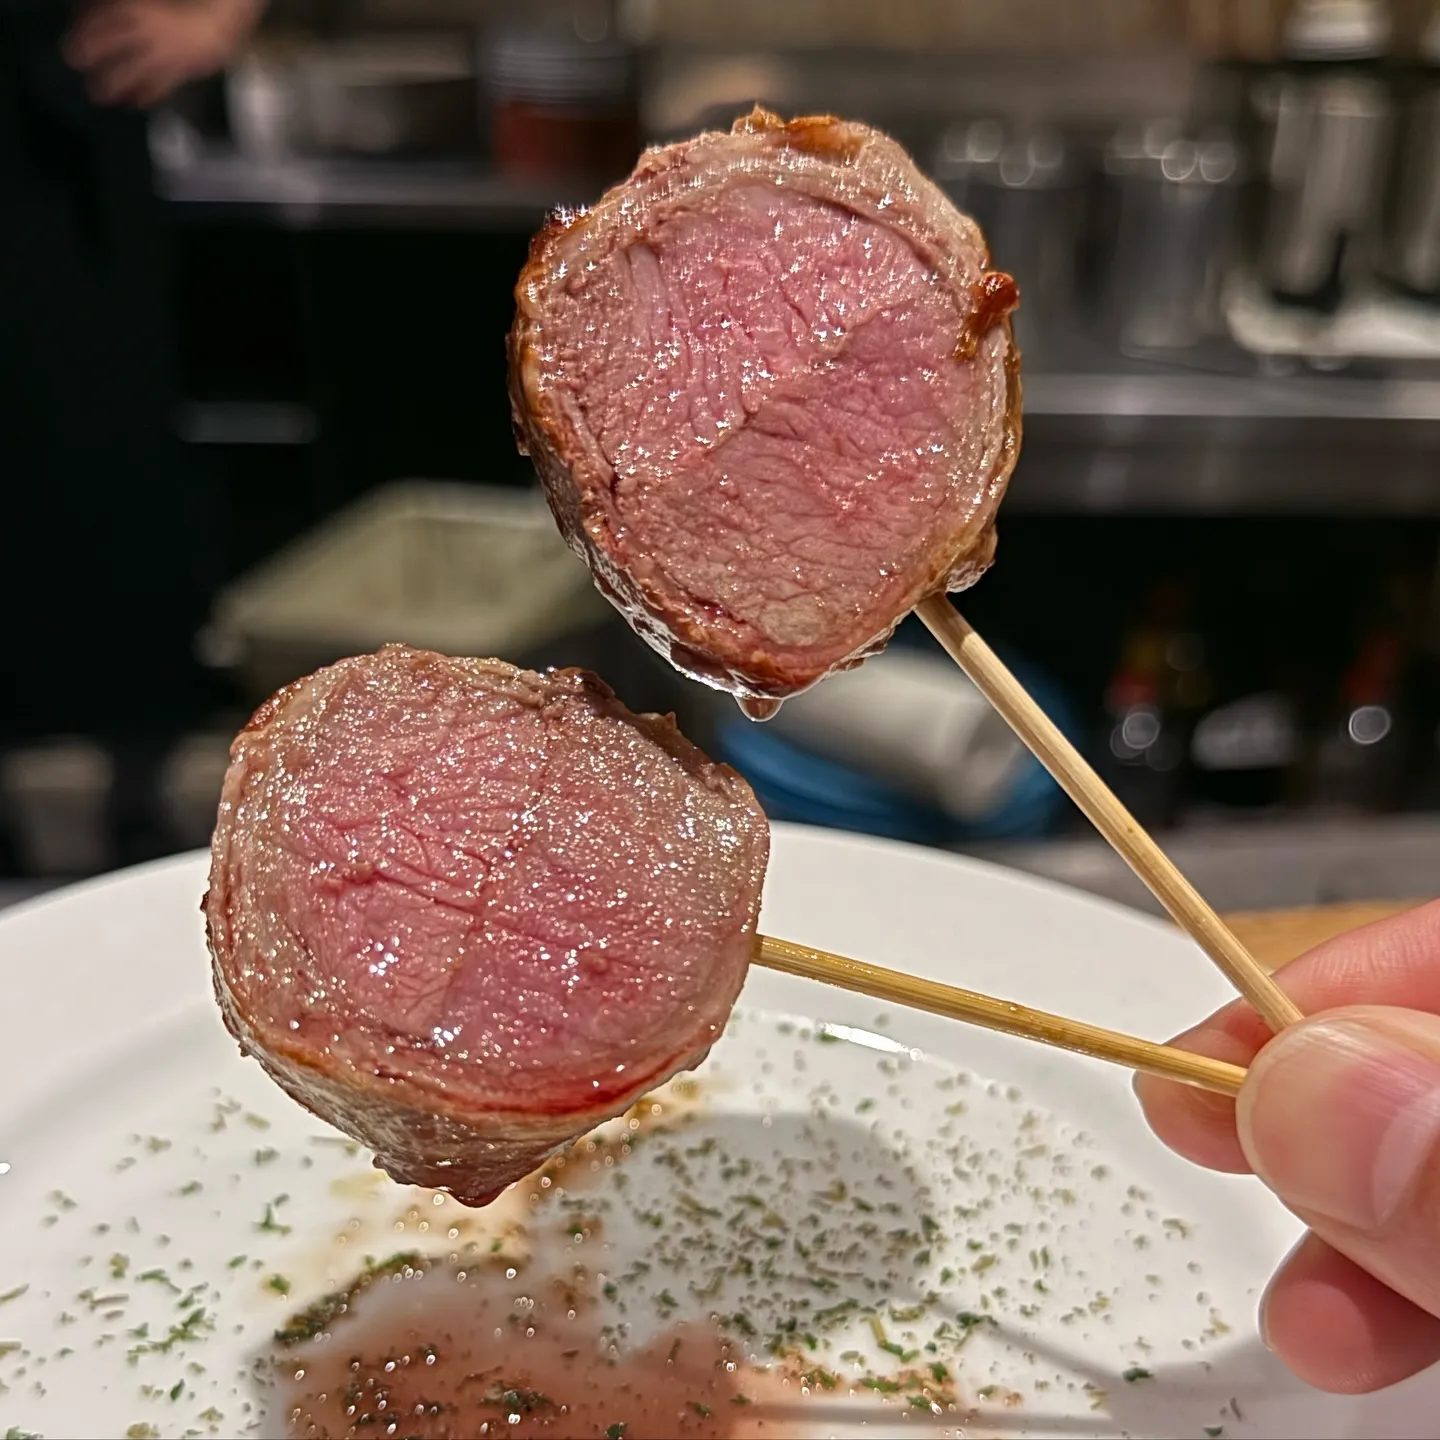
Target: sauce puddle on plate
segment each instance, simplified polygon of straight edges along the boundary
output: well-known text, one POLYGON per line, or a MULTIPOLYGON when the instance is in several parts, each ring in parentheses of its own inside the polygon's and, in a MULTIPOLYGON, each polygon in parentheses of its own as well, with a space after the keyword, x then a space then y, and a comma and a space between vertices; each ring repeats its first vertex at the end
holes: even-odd
POLYGON ((533 1270, 450 1259, 432 1264, 413 1253, 368 1270, 351 1290, 319 1302, 281 1332, 282 1409, 291 1437, 397 1436, 442 1440, 492 1436, 605 1437, 609 1440, 669 1440, 673 1437, 781 1437, 799 1434, 824 1420, 898 1420, 887 1400, 906 1407, 906 1430, 955 1434, 957 1404, 950 1383, 918 1370, 888 1382, 885 1397, 791 1354, 760 1363, 746 1339, 729 1334, 718 1319, 677 1324, 632 1347, 596 1301, 602 1281, 580 1264, 528 1280, 533 1270))
POLYGON ((391 1229, 422 1244, 367 1267, 346 1288, 321 1297, 276 1333, 273 1372, 281 1390, 272 1423, 282 1419, 292 1437, 392 1437, 439 1440, 505 1435, 650 1440, 678 1437, 790 1437, 823 1425, 895 1427, 934 1436, 959 1433, 962 1411, 950 1369, 935 1353, 905 1350, 871 1317, 878 1358, 831 1343, 863 1313, 860 1299, 838 1293, 841 1281, 876 1301, 905 1292, 904 1262, 921 1240, 907 1228, 893 1153, 855 1132, 852 1152, 839 1147, 843 1125, 801 1119, 704 1115, 689 1081, 640 1103, 626 1116, 572 1146, 484 1211, 465 1211, 443 1196, 420 1197, 391 1229), (443 1226, 452 1247, 442 1255, 422 1247, 443 1226), (873 1204, 850 1190, 864 1175, 878 1187, 873 1204))

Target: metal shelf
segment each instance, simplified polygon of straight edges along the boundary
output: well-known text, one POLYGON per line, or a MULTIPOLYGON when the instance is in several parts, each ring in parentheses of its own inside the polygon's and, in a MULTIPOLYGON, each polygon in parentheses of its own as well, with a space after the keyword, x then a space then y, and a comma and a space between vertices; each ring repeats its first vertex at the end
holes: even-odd
POLYGON ((1190 371, 1166 373, 1067 373, 1027 372, 1025 379, 1025 416, 1100 418, 1110 422, 1198 419, 1216 421, 1372 421, 1440 424, 1440 373, 1432 378, 1354 378, 1337 375, 1297 375, 1273 379, 1249 374, 1211 375, 1190 371))
MULTIPOLYGON (((1279 373, 1226 341, 1176 357, 1126 357, 1093 335, 1044 336, 1025 373, 1025 445, 1006 513, 1208 515, 1287 514, 1440 517, 1440 363, 1322 373, 1288 361, 1291 373, 1279 373)), ((528 234, 558 203, 582 199, 549 185, 521 183, 480 162, 289 157, 262 164, 231 151, 204 150, 160 170, 160 190, 183 218, 207 224, 253 220, 295 229, 354 228, 466 229, 528 234)), ((206 409, 188 417, 195 438, 309 435, 303 417, 206 409)))
POLYGON ((531 231, 558 205, 580 199, 550 185, 523 183, 477 161, 434 162, 287 157, 263 163, 233 152, 208 151, 185 164, 158 167, 158 193, 181 208, 185 218, 200 221, 245 216, 300 230, 333 227, 423 228, 430 227, 531 231))
POLYGON ((1386 376, 1217 374, 1186 370, 1128 372, 1114 361, 1112 370, 1030 371, 1025 378, 1025 441, 1006 512, 1095 514, 1440 516, 1440 374, 1398 373, 1386 376))

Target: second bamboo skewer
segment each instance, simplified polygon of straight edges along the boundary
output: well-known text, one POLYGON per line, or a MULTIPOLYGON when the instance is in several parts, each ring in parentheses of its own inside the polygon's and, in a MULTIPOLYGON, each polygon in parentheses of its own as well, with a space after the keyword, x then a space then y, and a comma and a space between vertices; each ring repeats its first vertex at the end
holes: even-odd
POLYGON ((756 937, 752 961, 767 968, 847 989, 867 996, 1028 1039, 1232 1097, 1238 1093, 1247 1073, 1241 1067, 1183 1050, 863 962, 829 952, 762 935, 756 937))
POLYGON ((968 624, 943 593, 924 600, 915 612, 944 648, 1181 927, 1195 940, 1276 1032, 1303 1018, 1302 1012, 1267 973, 1108 788, 979 635, 968 624))

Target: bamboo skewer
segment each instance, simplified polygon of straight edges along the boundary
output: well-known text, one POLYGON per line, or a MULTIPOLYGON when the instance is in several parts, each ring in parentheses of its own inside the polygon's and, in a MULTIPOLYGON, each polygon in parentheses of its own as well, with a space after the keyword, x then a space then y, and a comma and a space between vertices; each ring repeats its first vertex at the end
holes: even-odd
POLYGON ((1237 1095, 1247 1073, 1241 1067, 1154 1042, 798 944, 762 935, 756 937, 753 961, 766 968, 817 981, 882 1000, 1032 1040, 1231 1097, 1237 1095))
POLYGON ((934 636, 1180 926, 1195 940, 1276 1032, 1303 1018, 1302 1012, 1267 973, 1108 788, 977 633, 967 623, 943 593, 924 600, 915 611, 934 636))

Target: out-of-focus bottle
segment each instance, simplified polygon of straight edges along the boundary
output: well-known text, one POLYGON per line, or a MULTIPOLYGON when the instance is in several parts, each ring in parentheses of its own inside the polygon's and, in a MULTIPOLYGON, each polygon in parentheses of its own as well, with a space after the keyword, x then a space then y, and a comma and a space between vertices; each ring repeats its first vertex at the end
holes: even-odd
POLYGON ((1283 692, 1270 690, 1250 693, 1212 709, 1198 721, 1190 749, 1198 801, 1225 808, 1256 809, 1278 806, 1288 795, 1288 778, 1299 757, 1298 732, 1293 703, 1283 692))
POLYGON ((1204 638, 1191 626, 1188 588, 1173 579, 1157 587, 1146 600, 1145 619, 1126 635, 1118 664, 1107 685, 1104 698, 1105 724, 1099 747, 1098 767, 1127 808, 1146 826, 1166 826, 1176 823, 1185 797, 1189 735, 1197 713, 1209 698, 1211 683, 1206 665, 1204 638))
POLYGON ((1113 231, 1104 294, 1107 326, 1125 349, 1176 350, 1194 346, 1219 329, 1218 298, 1232 240, 1234 204, 1241 173, 1236 145, 1222 132, 1192 138, 1176 122, 1158 121, 1138 126, 1125 125, 1108 141, 1104 158, 1108 220, 1103 228, 1113 231))
POLYGON ((1409 773, 1403 788, 1402 803, 1407 810, 1440 811, 1440 653, 1429 652, 1418 658, 1407 687, 1407 708, 1413 719, 1409 773))
POLYGON ((1227 630, 1228 650, 1211 702, 1197 718, 1190 739, 1191 793, 1196 812, 1268 809, 1282 805, 1294 797, 1303 760, 1296 670, 1274 615, 1262 604, 1254 601, 1244 627, 1227 630))
POLYGON ((1406 778, 1402 785, 1402 805, 1411 810, 1440 811, 1440 561, 1433 567, 1409 659, 1405 684, 1405 710, 1410 719, 1410 754, 1406 778))
POLYGON ((1104 702, 1105 718, 1097 758, 1097 768, 1117 797, 1142 825, 1153 829, 1174 823, 1177 758, 1171 737, 1166 731, 1161 691, 1161 650, 1153 636, 1142 631, 1126 637, 1119 662, 1106 687, 1104 702))
POLYGON ((1407 751, 1405 712, 1402 700, 1403 653, 1399 636, 1389 628, 1378 628, 1366 636, 1351 666, 1342 677, 1336 702, 1322 731, 1316 753, 1315 804, 1324 809, 1346 811, 1384 811, 1396 804, 1407 751))
POLYGON ((1404 75, 1399 86, 1400 127, 1386 219, 1381 268, 1386 278, 1402 290, 1419 297, 1440 300, 1440 0, 1436 2, 1420 42, 1418 63, 1404 75))
POLYGON ((1275 299, 1325 311, 1336 309, 1354 275, 1372 270, 1391 128, 1392 100, 1380 66, 1390 47, 1390 16, 1383 0, 1299 0, 1292 10, 1283 37, 1284 64, 1260 80, 1253 95, 1262 130, 1260 160, 1265 186, 1258 259, 1261 280, 1275 299))
POLYGON ((576 179, 608 181, 620 178, 630 167, 640 143, 638 51, 620 32, 612 0, 556 0, 532 7, 489 35, 483 51, 483 72, 491 108, 491 145, 500 168, 528 179, 576 179))

